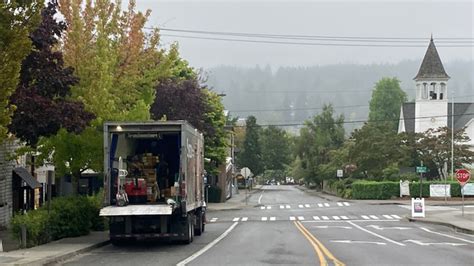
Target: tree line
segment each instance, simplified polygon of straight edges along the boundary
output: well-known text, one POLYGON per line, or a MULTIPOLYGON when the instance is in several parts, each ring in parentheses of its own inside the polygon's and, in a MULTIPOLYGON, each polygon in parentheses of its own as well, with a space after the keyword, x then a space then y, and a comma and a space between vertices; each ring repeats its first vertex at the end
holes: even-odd
POLYGON ((219 96, 204 84, 198 71, 190 66, 180 55, 177 43, 167 49, 161 48, 159 29, 145 32, 144 27, 152 11, 138 12, 134 1, 130 1, 127 9, 122 11, 120 2, 108 0, 91 1, 51 0, 45 6, 44 1, 1 1, 0 12, 3 18, 0 22, 0 54, 2 62, 0 70, 0 83, 2 87, 0 95, 0 142, 10 138, 17 138, 27 145, 18 150, 18 154, 30 153, 35 160, 34 165, 49 163, 54 165, 58 176, 71 175, 74 185, 85 170, 102 171, 103 149, 102 125, 104 121, 133 121, 186 119, 204 134, 206 156, 211 159, 206 165, 206 171, 216 174, 218 165, 225 161, 226 141, 224 107, 219 96), (58 14, 62 15, 64 19, 58 19, 58 14))

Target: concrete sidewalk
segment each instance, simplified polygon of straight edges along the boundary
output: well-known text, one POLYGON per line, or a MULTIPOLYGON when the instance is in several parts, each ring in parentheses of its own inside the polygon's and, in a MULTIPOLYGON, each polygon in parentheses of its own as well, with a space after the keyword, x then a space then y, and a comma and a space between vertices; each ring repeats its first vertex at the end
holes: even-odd
POLYGON ((225 202, 221 203, 208 203, 207 209, 210 211, 236 210, 237 210, 248 207, 255 207, 249 203, 251 202, 246 203, 246 199, 247 201, 251 196, 253 194, 261 191, 262 185, 256 185, 251 191, 247 191, 244 189, 240 189, 238 194, 233 194, 233 196, 225 202))
POLYGON ((71 238, 66 238, 31 248, 18 250, 7 252, 0 252, 0 265, 47 265, 67 259, 71 257, 91 250, 109 243, 109 236, 108 232, 91 232, 89 235, 71 238))
MULTIPOLYGON (((464 217, 459 207, 462 205, 462 200, 458 198, 450 198, 445 202, 444 198, 437 198, 435 199, 425 198, 425 206, 437 206, 456 207, 456 209, 450 208, 443 210, 431 210, 428 208, 425 214, 426 218, 412 218, 408 216, 406 218, 410 221, 444 225, 450 227, 458 231, 471 234, 474 234, 474 207, 469 207, 465 208, 464 217)), ((322 198, 329 201, 346 201, 356 203, 363 203, 371 205, 411 205, 411 199, 407 198, 384 200, 348 200, 333 195, 307 188, 303 186, 298 186, 299 189, 311 195, 322 198)), ((467 205, 474 206, 474 198, 466 198, 463 204, 467 205)))

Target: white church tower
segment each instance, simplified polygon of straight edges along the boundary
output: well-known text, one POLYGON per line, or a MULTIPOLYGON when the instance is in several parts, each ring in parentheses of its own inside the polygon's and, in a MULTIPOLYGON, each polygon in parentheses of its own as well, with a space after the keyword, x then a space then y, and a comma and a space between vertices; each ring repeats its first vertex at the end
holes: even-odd
POLYGON ((445 71, 432 38, 431 39, 429 45, 417 75, 414 79, 416 83, 415 118, 414 132, 423 132, 431 128, 443 127, 448 125, 448 88, 447 83, 450 78, 445 71))

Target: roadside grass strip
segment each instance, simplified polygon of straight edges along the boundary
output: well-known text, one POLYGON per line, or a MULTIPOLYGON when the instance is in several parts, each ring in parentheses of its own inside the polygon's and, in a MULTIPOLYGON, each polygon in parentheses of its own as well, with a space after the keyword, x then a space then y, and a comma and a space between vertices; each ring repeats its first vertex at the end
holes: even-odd
POLYGON ((332 261, 335 266, 345 266, 345 264, 336 258, 318 239, 302 225, 299 221, 295 221, 294 224, 303 235, 310 243, 313 247, 318 257, 319 261, 319 265, 329 265, 327 262, 326 257, 330 260, 332 261))

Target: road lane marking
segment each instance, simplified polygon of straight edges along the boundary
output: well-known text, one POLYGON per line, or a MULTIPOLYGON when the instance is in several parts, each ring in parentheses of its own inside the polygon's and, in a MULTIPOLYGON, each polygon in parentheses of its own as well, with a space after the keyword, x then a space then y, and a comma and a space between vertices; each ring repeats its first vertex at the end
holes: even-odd
POLYGON ((299 219, 297 220, 304 220, 304 218, 305 217, 301 216, 296 217, 299 219))
POLYGON ((330 207, 329 203, 324 203, 325 208, 326 207, 330 207))
POLYGON ((447 242, 431 243, 424 242, 417 240, 412 240, 408 239, 410 240, 406 240, 403 242, 409 242, 420 245, 421 246, 439 245, 443 245, 458 246, 463 246, 468 244, 460 243, 451 243, 447 242))
POLYGON ((299 208, 303 208, 303 205, 301 204, 298 205, 299 208))
POLYGON ((285 205, 286 210, 287 209, 290 209, 290 205, 285 205))
POLYGON ((313 219, 315 220, 319 220, 321 219, 317 216, 313 216, 313 219))
POLYGON ((340 202, 337 202, 337 205, 343 207, 341 206, 345 206, 340 202))
MULTIPOLYGON (((307 236, 311 238, 311 239, 321 250, 330 260, 332 260, 334 265, 337 266, 345 266, 345 264, 336 258, 320 241, 310 232, 298 221, 296 221, 295 224, 298 224, 303 231, 307 234, 307 236)), ((323 265, 328 265, 326 264, 320 264, 323 265)))
POLYGON ((241 221, 244 222, 246 222, 248 219, 248 217, 243 217, 241 221))
POLYGON ((324 255, 323 254, 320 248, 311 238, 307 233, 303 230, 304 226, 295 222, 294 223, 297 228, 310 243, 315 251, 319 259, 319 265, 328 265, 324 255))
POLYGON ((322 219, 325 220, 329 220, 329 217, 327 216, 322 216, 322 219))
POLYGON ((308 204, 303 205, 307 208, 310 208, 310 205, 308 204))
POLYGON ((261 217, 261 221, 267 221, 268 218, 266 217, 261 217))
POLYGON ((349 206, 351 205, 347 202, 343 202, 343 203, 345 206, 349 206))
POLYGON ((393 243, 397 245, 403 246, 407 246, 405 244, 401 243, 383 236, 368 230, 350 221, 346 221, 346 222, 363 231, 378 237, 387 241, 393 243))
POLYGON ((405 230, 414 229, 411 227, 382 227, 378 225, 368 225, 365 227, 369 227, 379 230, 405 230))
POLYGON ((386 243, 382 242, 363 241, 344 240, 331 240, 331 242, 340 243, 346 243, 350 244, 354 243, 365 244, 371 244, 382 245, 386 245, 386 243))
POLYGON ((275 221, 276 219, 276 217, 270 217, 270 221, 275 221))
POLYGON ((332 216, 334 220, 340 220, 341 218, 337 216, 332 216))
POLYGON ((290 216, 289 219, 290 221, 294 221, 297 219, 293 216, 290 216))
POLYGON ((350 219, 346 216, 340 216, 343 220, 347 220, 350 219))
POLYGON ((375 220, 379 220, 379 218, 377 216, 373 215, 369 215, 369 217, 375 220))
POLYGON ((213 218, 209 221, 211 222, 215 222, 219 219, 217 218, 213 218))
POLYGON ((371 219, 369 217, 365 215, 361 215, 362 218, 366 220, 367 220, 371 219))
POLYGON ((214 246, 220 241, 228 235, 238 224, 238 222, 234 222, 228 229, 217 238, 215 239, 204 247, 184 260, 183 260, 176 265, 178 266, 183 266, 189 263, 210 249, 214 246))
POLYGON ((261 195, 260 195, 258 200, 258 204, 261 204, 261 200, 263 196, 264 190, 261 195))
POLYGON ((394 218, 397 219, 401 219, 401 217, 397 215, 390 215, 394 218))
POLYGON ((432 231, 424 227, 421 227, 421 229, 427 232, 440 235, 443 236, 454 239, 473 244, 474 244, 474 241, 469 240, 457 237, 454 236, 441 233, 432 231))
POLYGON ((265 206, 263 206, 259 207, 263 210, 265 209, 265 206))
POLYGON ((351 229, 353 228, 349 226, 334 226, 324 225, 322 226, 312 226, 315 228, 320 228, 324 229, 333 228, 351 229))
POLYGON ((323 204, 322 203, 318 203, 318 207, 323 207, 323 204))
POLYGON ((388 219, 392 219, 394 218, 389 215, 382 215, 384 218, 388 219))
POLYGON ((271 206, 267 206, 266 209, 268 210, 272 208, 271 206))
POLYGON ((280 209, 284 209, 285 208, 284 205, 280 205, 280 209))
POLYGON ((238 222, 240 218, 237 217, 233 219, 233 222, 238 222))

